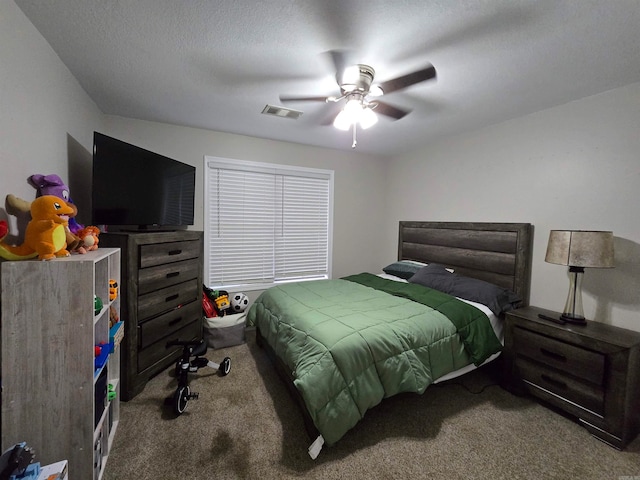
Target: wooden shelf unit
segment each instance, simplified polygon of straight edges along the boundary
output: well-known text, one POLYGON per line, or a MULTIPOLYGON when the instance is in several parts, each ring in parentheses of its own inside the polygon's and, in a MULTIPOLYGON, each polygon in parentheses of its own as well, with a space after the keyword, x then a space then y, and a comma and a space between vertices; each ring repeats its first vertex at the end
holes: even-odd
POLYGON ((116 344, 101 369, 95 367, 95 344, 109 343, 110 337, 122 324, 110 329, 110 307, 119 315, 120 298, 109 300, 109 279, 120 282, 120 250, 115 248, 101 248, 90 253, 45 261, 32 260, 1 263, 2 300, 1 305, 1 360, 2 386, 1 451, 23 441, 35 449, 37 461, 44 465, 68 459, 70 475, 74 478, 95 479, 101 478, 119 421, 120 349, 116 344), (104 306, 96 313, 94 295, 100 297, 104 306), (111 384, 116 396, 110 400, 106 389, 111 384))

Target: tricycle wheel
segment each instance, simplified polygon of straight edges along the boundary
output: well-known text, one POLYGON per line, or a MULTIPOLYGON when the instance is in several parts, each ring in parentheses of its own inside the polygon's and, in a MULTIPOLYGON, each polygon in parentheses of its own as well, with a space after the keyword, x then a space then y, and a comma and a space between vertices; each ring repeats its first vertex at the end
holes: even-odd
POLYGON ((177 415, 182 414, 186 409, 189 400, 190 390, 189 386, 184 387, 180 387, 176 389, 173 400, 174 404, 174 409, 177 415))
POLYGON ((229 357, 225 357, 220 365, 219 370, 221 372, 222 376, 226 376, 230 371, 231 365, 231 360, 229 357))

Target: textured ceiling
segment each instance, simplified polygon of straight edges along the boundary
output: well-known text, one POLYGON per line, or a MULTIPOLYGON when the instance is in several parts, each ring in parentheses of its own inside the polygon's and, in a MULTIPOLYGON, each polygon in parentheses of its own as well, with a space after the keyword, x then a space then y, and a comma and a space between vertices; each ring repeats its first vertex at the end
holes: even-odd
POLYGON ((385 102, 413 111, 397 122, 384 117, 371 129, 359 133, 357 151, 391 155, 417 148, 438 137, 468 131, 640 81, 640 2, 636 0, 403 0, 287 0, 259 2, 255 0, 15 0, 104 113, 298 143, 351 150, 351 135, 322 124, 335 106, 322 103, 290 103, 286 106, 305 112, 297 121, 260 114, 266 104, 281 105, 279 94, 321 96, 338 94, 334 68, 326 51, 347 50, 354 62, 372 65, 380 82, 434 64, 439 77, 382 97, 385 102))

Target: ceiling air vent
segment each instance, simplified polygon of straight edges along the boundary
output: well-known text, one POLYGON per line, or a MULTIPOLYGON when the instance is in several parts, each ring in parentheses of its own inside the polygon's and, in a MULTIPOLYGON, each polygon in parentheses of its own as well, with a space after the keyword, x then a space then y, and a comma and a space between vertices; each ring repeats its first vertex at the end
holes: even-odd
POLYGON ((292 119, 297 120, 303 113, 303 112, 295 110, 280 106, 276 106, 267 104, 262 111, 263 114, 272 115, 279 117, 292 119))

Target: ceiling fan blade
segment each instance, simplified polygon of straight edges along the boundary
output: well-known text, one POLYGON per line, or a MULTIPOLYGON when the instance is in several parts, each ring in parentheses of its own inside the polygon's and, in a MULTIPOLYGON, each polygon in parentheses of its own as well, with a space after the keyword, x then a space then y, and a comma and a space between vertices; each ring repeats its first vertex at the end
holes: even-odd
POLYGON ((371 103, 377 104, 376 105, 374 112, 391 117, 397 120, 402 118, 410 112, 409 110, 404 110, 381 101, 376 101, 371 103))
POLYGON ((305 97, 282 96, 280 96, 280 101, 285 102, 300 102, 309 101, 326 102, 327 98, 327 97, 323 96, 305 97))
POLYGON ((326 107, 323 112, 321 117, 319 118, 317 122, 319 125, 326 126, 332 125, 336 117, 341 110, 341 105, 333 103, 326 107))
POLYGON ((410 86, 436 77, 436 71, 432 64, 421 70, 393 79, 381 83, 380 86, 385 94, 406 88, 410 86))
POLYGON ((339 85, 342 80, 344 71, 349 65, 348 60, 349 52, 345 50, 333 50, 326 52, 331 58, 336 74, 336 80, 339 85))

